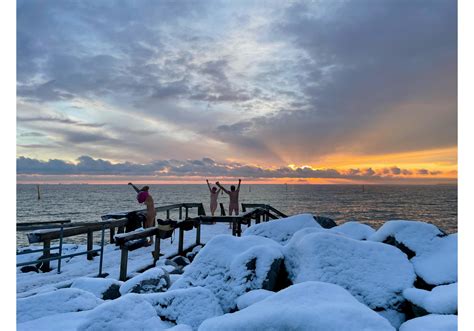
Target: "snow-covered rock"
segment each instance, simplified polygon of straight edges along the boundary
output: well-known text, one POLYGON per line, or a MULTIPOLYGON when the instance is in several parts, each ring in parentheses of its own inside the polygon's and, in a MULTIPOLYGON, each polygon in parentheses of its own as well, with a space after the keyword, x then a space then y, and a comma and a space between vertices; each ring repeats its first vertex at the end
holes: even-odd
POLYGON ((304 228, 309 228, 313 227, 323 229, 315 220, 311 214, 300 214, 297 215, 271 221, 254 225, 248 228, 244 231, 243 236, 254 235, 260 236, 272 239, 281 244, 285 244, 292 237, 294 233, 304 228))
POLYGON ((442 231, 438 229, 435 225, 419 221, 397 220, 392 220, 384 223, 368 240, 388 243, 396 246, 407 254, 408 257, 411 258, 416 255, 431 249, 433 239, 441 237, 445 235, 442 231))
POLYGON ((262 289, 257 289, 259 290, 253 290, 246 293, 242 295, 236 300, 238 309, 241 310, 247 307, 268 297, 276 293, 274 292, 262 289))
POLYGON ((163 293, 140 295, 135 295, 142 297, 154 307, 156 314, 164 320, 179 324, 185 324, 190 326, 195 330, 205 320, 212 317, 219 316, 223 314, 222 310, 217 299, 211 291, 201 287, 192 288, 177 290, 171 290, 163 293))
POLYGON ((89 292, 93 294, 97 297, 104 300, 115 299, 119 297, 120 293, 119 289, 123 282, 114 279, 106 278, 81 277, 74 280, 71 285, 71 288, 76 288, 84 290, 89 292))
POLYGON ((246 292, 255 289, 273 289, 278 271, 283 259, 282 246, 270 239, 257 236, 234 237, 229 235, 220 235, 215 237, 201 250, 192 263, 186 267, 182 277, 173 284, 170 289, 176 289, 201 286, 210 290, 218 299, 224 311, 228 312, 236 308, 236 299, 246 292))
POLYGON ((27 298, 17 299, 17 322, 19 323, 32 320, 49 315, 71 312, 90 310, 104 302, 92 294, 83 290, 74 288, 67 288, 41 294, 35 295, 27 298))
POLYGON ((169 275, 167 271, 160 267, 154 267, 128 280, 120 286, 120 293, 123 295, 129 293, 153 293, 166 291, 170 285, 170 280, 169 275))
POLYGON ((328 229, 335 227, 337 224, 334 220, 328 217, 322 216, 313 216, 313 217, 318 224, 322 227, 328 229))
POLYGON ((404 297, 413 304, 425 310, 426 312, 434 314, 457 314, 458 283, 453 283, 453 284, 436 287, 429 291, 413 288, 405 289, 403 292, 404 297))
POLYGON ((417 274, 426 283, 432 285, 442 285, 457 282, 458 278, 457 257, 457 234, 453 234, 433 240, 431 247, 425 251, 417 255, 411 259, 417 274))
POLYGON ((416 277, 412 265, 401 251, 389 245, 374 242, 354 240, 341 235, 325 232, 315 232, 304 235, 299 234, 291 239, 284 249, 285 265, 290 278, 294 284, 312 280, 337 284, 348 290, 356 298, 373 309, 397 309, 404 298, 401 294, 404 289, 412 287, 416 277))
POLYGON ((368 225, 360 223, 356 221, 350 221, 334 227, 328 231, 332 231, 343 234, 348 237, 353 239, 360 240, 366 240, 375 233, 374 229, 368 225))
POLYGON ((380 229, 369 238, 369 240, 383 242, 396 246, 406 254, 414 266, 416 274, 420 277, 421 281, 419 287, 424 286, 430 288, 439 285, 453 283, 457 281, 457 234, 446 235, 434 225, 427 223, 415 221, 388 221, 380 229))
POLYGON ((78 326, 77 331, 126 330, 163 330, 172 327, 172 323, 162 321, 151 304, 143 298, 146 295, 128 294, 115 300, 108 301, 92 310, 88 315, 85 321, 78 326))
POLYGON ((201 324, 198 331, 243 331, 278 330, 321 331, 335 330, 354 331, 391 331, 395 330, 386 319, 359 302, 348 292, 339 286, 333 284, 318 282, 307 282, 291 286, 277 293, 242 310, 214 318, 208 319, 201 324))
POLYGON ((399 331, 458 331, 457 315, 440 315, 432 314, 428 315, 409 320, 400 326, 399 331))

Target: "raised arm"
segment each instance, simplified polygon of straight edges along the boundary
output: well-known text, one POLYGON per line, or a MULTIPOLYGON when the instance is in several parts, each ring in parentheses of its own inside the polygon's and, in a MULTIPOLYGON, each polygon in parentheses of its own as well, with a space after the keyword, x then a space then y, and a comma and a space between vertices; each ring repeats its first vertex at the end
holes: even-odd
POLYGON ((237 191, 239 191, 240 190, 241 180, 240 178, 238 182, 237 191))
POLYGON ((216 182, 216 185, 226 193, 228 194, 231 193, 227 190, 222 186, 221 186, 219 182, 216 182))
POLYGON ((130 182, 127 184, 132 186, 132 187, 137 193, 141 191, 134 185, 130 182))
POLYGON ((207 184, 210 192, 212 192, 211 187, 209 183, 208 179, 206 179, 207 184))

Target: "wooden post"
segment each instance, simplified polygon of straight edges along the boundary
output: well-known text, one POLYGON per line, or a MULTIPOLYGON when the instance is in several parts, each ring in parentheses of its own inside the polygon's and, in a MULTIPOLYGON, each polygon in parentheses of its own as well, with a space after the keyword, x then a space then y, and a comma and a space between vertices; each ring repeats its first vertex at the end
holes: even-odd
POLYGON ((197 227, 196 230, 196 245, 199 245, 200 244, 201 230, 201 222, 200 219, 197 227))
MULTIPOLYGON (((43 243, 43 258, 50 258, 50 250, 51 244, 50 240, 45 240, 43 243)), ((50 269, 50 261, 46 261, 42 263, 42 270, 47 271, 51 270, 50 269)))
POLYGON ((113 227, 110 227, 110 241, 111 245, 113 243, 115 243, 115 238, 114 240, 115 232, 115 227, 111 226, 113 227))
POLYGON ((170 209, 166 210, 166 219, 170 219, 170 210, 168 210, 170 209))
POLYGON ((121 255, 120 274, 119 279, 120 281, 124 281, 126 280, 127 272, 128 255, 128 251, 126 247, 122 247, 124 248, 121 248, 121 255))
POLYGON ((261 220, 261 216, 262 215, 258 214, 256 216, 256 224, 259 224, 261 220))
POLYGON ((179 228, 179 237, 178 250, 178 254, 182 254, 182 253, 184 249, 184 230, 181 228, 179 228))
POLYGON ((241 228, 241 222, 239 219, 237 222, 237 236, 240 237, 241 235, 241 231, 242 233, 241 228))
MULTIPOLYGON (((93 249, 93 233, 92 231, 88 231, 87 234, 87 250, 89 251, 93 249)), ((93 260, 93 256, 92 253, 87 253, 87 260, 93 260)))
POLYGON ((182 218, 182 208, 180 205, 179 210, 179 220, 183 219, 182 218))
POLYGON ((188 219, 189 214, 189 210, 188 207, 185 207, 185 219, 188 219))
POLYGON ((124 226, 119 226, 118 229, 117 233, 124 233, 124 226))
POLYGON ((155 242, 154 259, 154 264, 156 264, 156 262, 159 258, 160 254, 160 242, 161 240, 159 236, 157 235, 155 235, 155 242))

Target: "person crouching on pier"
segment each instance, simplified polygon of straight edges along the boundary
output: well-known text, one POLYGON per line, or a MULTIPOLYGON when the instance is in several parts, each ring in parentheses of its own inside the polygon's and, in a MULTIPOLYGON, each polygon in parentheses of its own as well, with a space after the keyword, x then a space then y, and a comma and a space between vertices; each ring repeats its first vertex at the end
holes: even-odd
POLYGON ((235 215, 239 215, 239 194, 241 182, 240 178, 238 184, 237 189, 233 184, 230 188, 230 191, 221 186, 219 182, 216 182, 216 185, 229 195, 229 214, 231 217, 234 211, 235 215))
MULTIPOLYGON (((137 193, 137 199, 138 203, 146 205, 147 209, 146 219, 146 223, 144 224, 144 228, 154 227, 155 223, 156 213, 154 204, 154 200, 149 192, 149 186, 145 186, 139 189, 134 185, 132 183, 128 183, 129 186, 130 184, 137 193)), ((153 237, 151 237, 147 242, 146 246, 153 245, 153 237)))
POLYGON ((218 196, 221 191, 221 189, 217 190, 217 189, 214 185, 211 189, 211 187, 208 180, 206 179, 207 184, 210 192, 210 206, 211 214, 213 217, 217 208, 218 202, 218 196))

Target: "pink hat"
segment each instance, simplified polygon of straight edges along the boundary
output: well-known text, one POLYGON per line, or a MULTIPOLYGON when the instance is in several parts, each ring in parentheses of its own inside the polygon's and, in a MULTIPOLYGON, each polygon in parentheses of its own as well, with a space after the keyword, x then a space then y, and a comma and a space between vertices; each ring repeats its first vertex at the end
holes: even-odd
POLYGON ((139 203, 141 203, 145 202, 145 201, 149 195, 150 194, 146 191, 140 191, 137 195, 137 199, 139 203))

